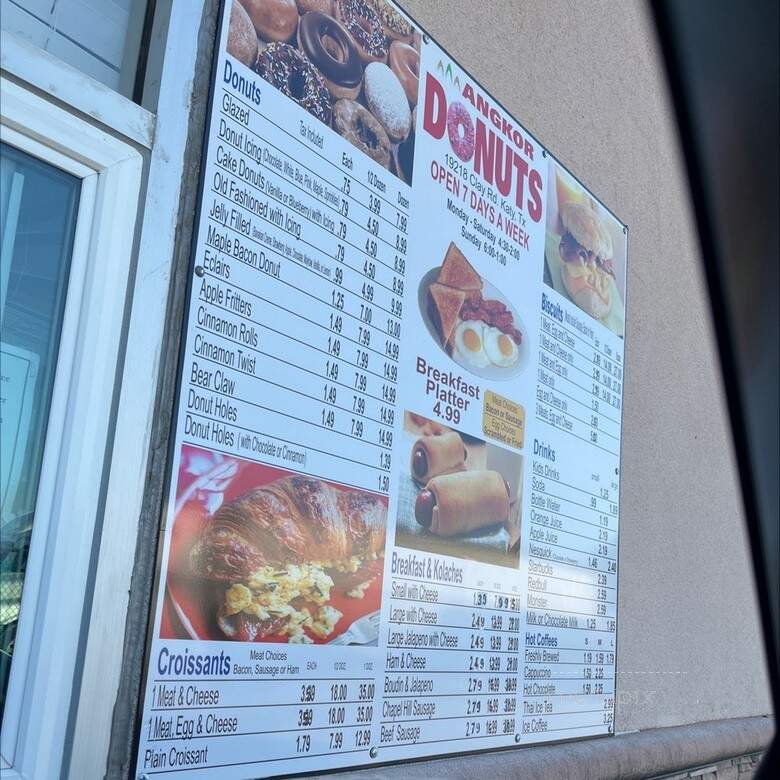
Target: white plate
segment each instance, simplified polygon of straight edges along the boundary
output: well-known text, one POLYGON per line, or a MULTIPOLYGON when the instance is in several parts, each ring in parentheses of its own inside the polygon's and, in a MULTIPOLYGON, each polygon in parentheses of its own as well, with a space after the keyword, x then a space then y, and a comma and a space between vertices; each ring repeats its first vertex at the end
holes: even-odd
POLYGON ((515 364, 508 368, 492 365, 482 368, 478 368, 462 361, 456 353, 449 355, 441 345, 438 331, 429 314, 428 307, 428 290, 431 284, 435 283, 441 267, 434 267, 423 276, 418 289, 418 305, 422 318, 431 337, 435 343, 451 360, 464 369, 485 379, 503 381, 514 378, 525 370, 529 362, 530 352, 528 341, 528 333, 521 319, 513 306, 505 296, 484 278, 482 294, 484 299, 497 300, 505 304, 513 317, 515 327, 522 333, 522 342, 518 347, 518 358, 515 364))

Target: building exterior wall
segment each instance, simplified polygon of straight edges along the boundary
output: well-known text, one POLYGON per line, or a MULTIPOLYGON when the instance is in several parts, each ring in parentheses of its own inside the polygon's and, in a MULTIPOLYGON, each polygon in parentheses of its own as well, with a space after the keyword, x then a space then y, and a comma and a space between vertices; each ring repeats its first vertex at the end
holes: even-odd
MULTIPOLYGON (((356 773, 355 777, 508 775, 515 760, 525 776, 645 776, 687 767, 685 778, 707 764, 718 777, 748 776, 753 757, 765 746, 772 722, 763 718, 771 709, 759 620, 726 409, 698 245, 663 67, 647 6, 639 0, 615 4, 600 0, 401 0, 404 8, 629 226, 628 316, 622 452, 616 730, 620 737, 429 762, 356 773)), ((148 113, 105 89, 68 91, 37 64, 26 76, 17 67, 24 56, 7 47, 3 57, 14 61, 13 77, 73 113, 144 149, 144 177, 133 256, 137 274, 127 280, 126 337, 119 352, 114 414, 105 461, 106 517, 94 535, 95 556, 89 578, 97 595, 84 603, 80 666, 75 678, 62 777, 127 777, 132 766, 158 530, 161 517, 185 273, 187 269, 217 0, 171 0, 170 24, 162 11, 149 48, 161 74, 147 73, 147 88, 161 99, 148 113), (113 623, 106 620, 114 593, 121 594, 113 623)))
POLYGON ((652 20, 642 2, 611 3, 606 0, 519 2, 508 0, 405 0, 406 10, 550 149, 629 226, 626 362, 622 450, 616 732, 768 713, 771 709, 756 599, 725 404, 700 257, 673 115, 652 20))

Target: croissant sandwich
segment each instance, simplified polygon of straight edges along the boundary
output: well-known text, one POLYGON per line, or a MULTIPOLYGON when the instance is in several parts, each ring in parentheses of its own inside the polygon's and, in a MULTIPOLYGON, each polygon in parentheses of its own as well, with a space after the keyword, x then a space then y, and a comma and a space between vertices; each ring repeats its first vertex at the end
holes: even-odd
POLYGON ((383 554, 386 532, 387 507, 378 496, 358 490, 336 488, 316 478, 294 475, 278 479, 224 504, 205 525, 190 557, 192 574, 226 585, 225 600, 218 613, 218 624, 227 636, 248 641, 271 634, 287 634, 292 642, 313 641, 303 633, 304 626, 317 636, 325 637, 333 631, 342 613, 327 605, 335 577, 350 597, 361 598, 370 581, 381 571, 374 562, 383 554), (313 614, 303 603, 319 606, 313 614))

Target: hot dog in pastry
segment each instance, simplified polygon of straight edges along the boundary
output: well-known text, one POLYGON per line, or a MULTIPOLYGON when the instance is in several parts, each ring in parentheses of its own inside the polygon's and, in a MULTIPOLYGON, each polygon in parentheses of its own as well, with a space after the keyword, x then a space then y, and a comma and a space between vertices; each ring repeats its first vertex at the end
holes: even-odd
POLYGON ((467 454, 463 441, 457 432, 450 431, 441 435, 433 436, 424 436, 418 439, 412 448, 411 461, 411 472, 412 478, 418 485, 425 486, 431 478, 440 475, 464 470, 467 454))
POLYGON ((510 506, 509 488, 503 477, 497 471, 485 470, 481 471, 467 471, 435 477, 428 482, 425 489, 418 496, 415 507, 415 515, 418 523, 437 536, 448 537, 475 531, 482 528, 506 522, 509 516, 510 506))

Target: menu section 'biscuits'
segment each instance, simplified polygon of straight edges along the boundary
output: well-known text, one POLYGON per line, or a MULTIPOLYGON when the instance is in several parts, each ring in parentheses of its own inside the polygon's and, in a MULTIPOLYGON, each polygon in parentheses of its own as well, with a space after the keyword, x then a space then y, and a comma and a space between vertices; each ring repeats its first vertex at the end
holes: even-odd
POLYGON ((222 13, 184 335, 169 496, 165 520, 135 774, 235 778, 294 774, 613 732, 626 237, 624 227, 479 85, 388 0, 225 0, 222 13))

